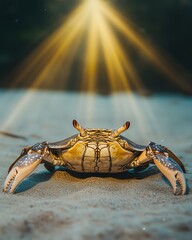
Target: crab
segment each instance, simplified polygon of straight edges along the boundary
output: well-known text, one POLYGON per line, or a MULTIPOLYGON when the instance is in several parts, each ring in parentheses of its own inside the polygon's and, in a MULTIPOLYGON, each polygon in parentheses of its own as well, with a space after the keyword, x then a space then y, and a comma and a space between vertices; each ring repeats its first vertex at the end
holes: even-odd
POLYGON ((24 148, 19 156, 9 168, 7 177, 5 181, 3 191, 5 192, 14 193, 18 184, 34 171, 38 165, 43 163, 46 169, 53 172, 56 166, 62 166, 73 171, 89 173, 118 173, 127 171, 133 168, 137 170, 142 169, 147 169, 150 164, 155 164, 162 174, 168 179, 172 186, 174 195, 184 195, 186 191, 185 169, 182 163, 168 148, 155 143, 151 142, 146 146, 138 145, 120 134, 129 128, 130 122, 128 121, 121 127, 116 130, 104 129, 91 129, 81 127, 77 121, 73 119, 73 125, 79 132, 79 133, 64 140, 54 143, 43 142, 24 148))

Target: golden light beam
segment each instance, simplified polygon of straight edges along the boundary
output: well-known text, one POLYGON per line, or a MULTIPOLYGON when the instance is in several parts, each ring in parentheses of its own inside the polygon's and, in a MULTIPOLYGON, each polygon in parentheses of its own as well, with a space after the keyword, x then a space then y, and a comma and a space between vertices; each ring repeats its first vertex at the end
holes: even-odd
MULTIPOLYGON (((85 58, 81 84, 81 88, 84 92, 86 90, 89 94, 87 97, 87 101, 86 106, 83 106, 83 108, 81 108, 86 116, 87 123, 91 122, 94 114, 95 102, 95 97, 94 93, 96 88, 97 77, 98 57, 98 38, 97 25, 95 21, 95 14, 92 15, 92 11, 89 11, 90 16, 89 17, 89 24, 86 42, 87 48, 86 46, 85 53, 85 58)), ((82 106, 82 99, 80 99, 80 103, 82 106)))
MULTIPOLYGON (((100 0, 83 0, 80 4, 65 20, 60 27, 47 38, 43 42, 25 61, 21 66, 13 86, 20 86, 25 85, 25 82, 29 83, 30 88, 35 88, 52 86, 58 84, 63 89, 69 81, 70 70, 78 54, 79 49, 85 46, 85 50, 82 54, 85 58, 82 69, 79 75, 79 79, 81 90, 86 90, 94 94, 97 87, 99 77, 99 62, 101 59, 100 53, 102 52, 108 82, 112 93, 123 89, 127 93, 133 90, 133 85, 136 90, 144 89, 144 85, 140 80, 137 72, 132 63, 130 58, 122 46, 117 34, 114 30, 114 28, 123 35, 126 40, 131 42, 135 48, 143 52, 152 63, 175 83, 183 89, 187 91, 192 91, 189 85, 182 76, 183 72, 179 73, 179 71, 173 68, 166 58, 134 29, 128 20, 127 21, 111 6, 106 1, 100 0), (87 38, 83 44, 81 42, 87 32, 87 38)), ((145 123, 145 110, 140 107, 132 94, 128 94, 126 103, 122 98, 115 102, 119 115, 115 116, 117 119, 121 115, 130 115, 126 108, 129 103, 132 108, 141 129, 145 123)), ((32 95, 29 90, 18 104, 18 106, 10 118, 9 125, 14 122, 17 117, 30 101, 32 95), (25 100, 25 104, 21 103, 25 100)), ((87 102, 87 114, 90 118, 94 111, 94 98, 89 98, 93 100, 87 102)), ((150 115, 152 120, 154 115, 150 115)))
MULTIPOLYGON (((105 19, 100 12, 100 16, 97 18, 97 22, 100 39, 102 46, 103 51, 109 80, 112 92, 115 92, 119 87, 119 85, 122 86, 125 91, 131 93, 131 88, 129 84, 129 80, 127 76, 123 66, 127 66, 130 70, 130 74, 138 88, 139 88, 140 84, 137 78, 136 80, 136 75, 132 66, 130 65, 128 60, 122 50, 120 44, 115 36, 111 30, 105 19)), ((144 126, 145 122, 143 119, 145 118, 140 110, 139 110, 134 97, 132 94, 127 94, 127 100, 125 104, 125 99, 122 101, 117 101, 117 98, 113 98, 114 106, 117 112, 121 107, 121 112, 118 111, 118 115, 116 116, 122 115, 126 118, 129 116, 128 107, 127 105, 131 106, 132 110, 135 115, 137 120, 137 124, 140 130, 140 132, 144 134, 145 130, 144 126)))
MULTIPOLYGON (((126 81, 132 82, 136 89, 143 88, 142 83, 139 79, 139 77, 132 64, 127 54, 125 54, 119 42, 110 32, 111 32, 116 36, 113 32, 111 26, 107 25, 107 20, 120 31, 123 33, 127 40, 129 40, 147 56, 162 71, 182 88, 189 91, 191 88, 180 73, 171 67, 170 65, 162 55, 142 37, 134 30, 130 23, 123 18, 119 13, 106 2, 99 0, 85 0, 73 11, 59 29, 55 31, 52 35, 39 46, 31 56, 27 58, 22 66, 14 84, 14 86, 22 85, 28 79, 34 83, 28 84, 33 88, 37 88, 41 85, 43 86, 49 85, 62 67, 62 63, 65 62, 71 53, 68 49, 73 49, 73 54, 75 59, 75 52, 73 48, 73 45, 78 47, 79 36, 83 33, 83 30, 89 22, 89 38, 87 44, 86 57, 84 69, 85 73, 83 78, 94 78, 93 81, 89 79, 87 88, 94 92, 95 88, 96 77, 92 77, 97 74, 96 66, 97 64, 96 57, 98 45, 96 40, 97 36, 96 29, 100 27, 100 35, 104 33, 105 37, 101 41, 102 46, 104 41, 108 41, 109 37, 113 36, 112 44, 116 51, 116 55, 112 54, 119 61, 111 60, 112 61, 118 63, 120 61, 124 66, 126 78, 122 77, 126 81), (106 29, 109 34, 108 38, 102 29, 102 28, 106 29)), ((118 66, 110 66, 110 68, 119 68, 116 72, 120 72, 117 78, 121 75, 125 75, 118 66)), ((105 44, 105 53, 110 55, 110 51, 105 44)), ((85 81, 83 80, 83 86, 85 86, 85 81)), ((71 64, 73 62, 71 56, 71 64)), ((116 87, 119 85, 117 82, 116 87)))
POLYGON ((113 43, 119 59, 122 65, 123 70, 124 68, 125 73, 128 77, 128 79, 133 85, 137 91, 145 89, 144 88, 143 83, 141 82, 139 77, 127 53, 126 56, 120 44, 117 40, 117 39, 113 37, 113 43))
POLYGON ((31 101, 34 96, 34 92, 30 90, 27 90, 27 93, 24 93, 17 102, 16 106, 12 112, 10 114, 8 119, 2 124, 1 128, 4 130, 8 130, 11 126, 19 121, 20 116, 22 119, 22 115, 23 111, 25 113, 23 110, 26 108, 27 108, 31 101))
MULTIPOLYGON (((63 59, 65 59, 65 55, 69 55, 70 53, 70 49, 71 43, 72 45, 74 41, 77 41, 77 39, 76 39, 80 33, 81 30, 84 22, 83 21, 79 21, 74 30, 69 33, 67 38, 56 50, 54 54, 51 59, 50 58, 46 65, 40 73, 33 84, 32 83, 31 88, 36 88, 40 86, 46 78, 47 76, 49 77, 53 76, 52 77, 53 80, 56 72, 58 64, 60 64, 63 59), (51 76, 50 75, 51 73, 51 76)), ((81 19, 84 20, 86 19, 81 19)))
MULTIPOLYGON (((89 93, 90 92, 92 93, 95 91, 96 87, 97 74, 98 56, 98 26, 97 21, 98 17, 98 13, 97 11, 93 11, 92 6, 91 9, 87 9, 90 11, 88 11, 90 15, 89 18, 89 22, 87 42, 87 46, 85 52, 85 60, 83 76, 82 80, 82 84, 81 89, 87 89, 89 93)), ((88 8, 90 7, 88 4, 88 8)))
POLYGON ((102 8, 103 12, 109 21, 120 31, 125 35, 127 39, 131 41, 135 46, 143 51, 143 52, 157 67, 159 69, 171 80, 187 92, 192 92, 192 88, 188 81, 185 79, 186 75, 186 72, 182 71, 181 67, 180 67, 175 63, 174 62, 175 68, 171 64, 170 58, 167 56, 165 57, 158 51, 139 34, 132 28, 130 23, 123 18, 115 9, 108 5, 107 4, 107 8, 102 8))
MULTIPOLYGON (((22 65, 20 69, 21 72, 16 79, 13 86, 17 86, 20 82, 24 84, 26 80, 30 77, 32 80, 30 87, 17 103, 15 110, 11 113, 8 120, 3 125, 3 129, 7 129, 16 122, 22 114, 31 102, 33 97, 33 91, 29 90, 38 87, 42 84, 46 85, 51 74, 54 77, 55 72, 55 68, 59 63, 61 64, 62 59, 68 59, 71 54, 71 46, 73 43, 73 48, 72 55, 74 56, 75 52, 74 51, 77 47, 80 41, 80 36, 86 20, 87 15, 84 15, 82 9, 84 9, 83 5, 73 12, 65 23, 52 35, 37 48, 28 58, 22 65)), ((53 77, 52 80, 55 80, 53 77)))
MULTIPOLYGON (((41 79, 48 72, 48 77, 50 73, 51 74, 53 69, 50 68, 51 67, 53 66, 53 58, 56 60, 61 56, 68 54, 64 51, 70 50, 67 48, 71 48, 72 40, 77 42, 78 38, 77 37, 79 32, 83 27, 85 23, 85 16, 81 13, 83 13, 84 5, 81 5, 75 9, 73 13, 69 15, 62 25, 41 44, 36 49, 24 62, 19 68, 17 72, 17 76, 13 84, 9 87, 17 87, 21 84, 25 83, 28 78, 30 78, 31 82, 30 86, 35 87, 39 85, 37 78, 41 79), (48 66, 50 69, 48 70, 48 66)), ((57 63, 55 61, 55 66, 57 63)))
POLYGON ((121 61, 118 55, 118 51, 116 51, 115 38, 113 34, 107 24, 102 17, 99 21, 98 23, 99 25, 99 29, 100 33, 99 33, 101 41, 105 59, 108 74, 112 92, 118 89, 118 85, 123 85, 126 91, 130 91, 131 90, 124 70, 122 67, 121 61))

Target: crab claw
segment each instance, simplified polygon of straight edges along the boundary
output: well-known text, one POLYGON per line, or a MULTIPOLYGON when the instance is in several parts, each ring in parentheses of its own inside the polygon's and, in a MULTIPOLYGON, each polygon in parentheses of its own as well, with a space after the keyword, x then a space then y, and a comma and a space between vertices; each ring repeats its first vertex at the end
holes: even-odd
POLYGON ((158 153, 160 154, 155 155, 153 158, 155 164, 163 174, 170 182, 173 188, 173 191, 175 195, 179 195, 183 194, 183 196, 186 192, 186 182, 183 171, 177 162, 175 162, 171 157, 158 153))
POLYGON ((37 166, 41 163, 43 156, 39 154, 34 153, 30 154, 28 152, 28 154, 23 156, 19 159, 15 163, 10 170, 5 182, 4 185, 3 191, 5 192, 14 193, 14 192, 16 188, 23 179, 27 177, 30 173, 32 173, 37 166))

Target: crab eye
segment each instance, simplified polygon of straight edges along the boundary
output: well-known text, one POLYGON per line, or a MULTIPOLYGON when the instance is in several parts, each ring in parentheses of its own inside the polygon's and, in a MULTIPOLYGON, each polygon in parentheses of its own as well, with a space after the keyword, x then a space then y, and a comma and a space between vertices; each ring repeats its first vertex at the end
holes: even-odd
POLYGON ((80 126, 78 122, 76 120, 72 120, 74 121, 72 122, 74 127, 81 133, 79 134, 83 137, 86 136, 86 132, 84 128, 80 126))
POLYGON ((128 120, 123 126, 112 132, 111 136, 113 137, 117 137, 123 132, 127 130, 130 126, 130 122, 128 120))

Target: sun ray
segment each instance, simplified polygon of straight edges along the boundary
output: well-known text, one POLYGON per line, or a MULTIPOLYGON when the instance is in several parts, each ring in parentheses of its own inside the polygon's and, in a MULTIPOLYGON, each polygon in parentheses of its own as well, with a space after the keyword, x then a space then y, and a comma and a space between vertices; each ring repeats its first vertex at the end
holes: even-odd
MULTIPOLYGON (((103 49, 106 66, 108 74, 108 78, 111 86, 111 91, 114 92, 119 89, 118 83, 123 86, 125 92, 129 92, 130 93, 131 89, 126 73, 123 66, 123 62, 127 67, 128 61, 122 50, 118 41, 108 25, 104 19, 101 15, 97 22, 98 26, 100 39, 102 44, 102 49, 103 49)), ((134 114, 135 114, 140 132, 144 132, 144 125, 145 121, 143 119, 144 117, 138 108, 134 97, 132 94, 127 94, 126 103, 123 101, 117 101, 117 98, 113 99, 115 109, 117 109, 116 113, 117 113, 116 117, 122 117, 123 114, 125 118, 129 116, 128 108, 127 108, 126 104, 129 104, 132 108, 134 114), (118 111, 122 105, 124 110, 120 112, 118 111)), ((135 80, 138 85, 136 86, 139 87, 139 83, 135 76, 133 68, 129 65, 130 70, 133 80, 135 80)))
POLYGON ((35 81, 32 85, 31 88, 35 88, 39 87, 46 78, 48 75, 50 78, 50 73, 52 76, 52 80, 54 77, 55 73, 57 70, 57 65, 62 61, 63 61, 64 56, 70 54, 70 50, 69 47, 70 45, 78 36, 81 29, 81 24, 80 22, 79 27, 77 27, 75 31, 71 32, 67 39, 56 51, 52 57, 46 65, 38 76, 35 81), (50 69, 52 69, 52 72, 50 72, 50 69))
POLYGON ((118 52, 116 51, 115 38, 113 34, 110 30, 105 21, 100 21, 99 29, 100 31, 100 36, 102 44, 105 59, 109 78, 110 84, 111 82, 112 91, 118 90, 118 87, 119 83, 123 85, 126 91, 130 91, 129 80, 128 82, 127 77, 123 68, 121 64, 121 61, 118 55, 118 52))
MULTIPOLYGON (((84 0, 77 6, 54 32, 47 37, 21 65, 17 72, 17 76, 11 87, 19 87, 24 86, 29 88, 25 95, 18 102, 17 107, 10 117, 9 121, 5 124, 5 128, 14 123, 24 109, 32 100, 33 95, 30 89, 51 88, 55 85, 63 90, 66 89, 68 84, 75 88, 75 82, 78 81, 79 91, 86 91, 92 94, 88 96, 86 104, 83 108, 88 121, 94 116, 95 98, 93 95, 97 90, 98 84, 102 85, 100 78, 100 74, 99 63, 103 60, 104 71, 107 75, 107 86, 110 90, 114 104, 114 109, 117 114, 113 117, 117 118, 122 117, 127 118, 129 115, 128 105, 131 108, 140 130, 144 134, 144 127, 146 124, 150 125, 147 120, 155 122, 155 117, 151 110, 147 106, 147 104, 139 105, 137 99, 131 92, 145 89, 145 85, 141 79, 128 53, 127 46, 122 45, 121 39, 119 33, 123 36, 126 41, 132 44, 136 50, 140 51, 161 71, 171 80, 187 92, 192 92, 191 87, 185 79, 185 74, 180 68, 174 69, 173 65, 169 60, 170 58, 162 56, 164 55, 135 30, 130 21, 122 17, 120 13, 111 6, 108 2, 101 0, 84 0), (78 56, 81 55, 81 60, 84 56, 84 61, 75 70, 71 68, 78 56), (69 74, 76 71, 77 80, 73 81, 69 74), (114 93, 124 90, 125 94, 118 97, 114 96, 114 93), (145 116, 146 112, 150 118, 145 116)), ((79 105, 82 103, 80 98, 79 105)))
POLYGON ((30 90, 26 90, 28 91, 23 94, 25 95, 22 95, 18 101, 17 100, 16 106, 9 116, 9 118, 2 124, 2 128, 3 130, 7 130, 19 120, 19 117, 22 117, 22 112, 24 112, 24 110, 31 102, 33 98, 34 94, 34 92, 30 90))
MULTIPOLYGON (((81 81, 84 88, 87 83, 87 90, 95 91, 95 87, 97 79, 96 76, 98 72, 96 67, 97 63, 96 57, 98 45, 97 38, 100 37, 101 41, 101 45, 105 44, 105 55, 113 55, 114 59, 110 60, 118 65, 106 64, 110 68, 115 68, 116 76, 117 80, 121 76, 123 84, 131 86, 130 84, 136 89, 143 89, 144 87, 128 55, 121 46, 120 42, 117 40, 116 35, 109 24, 116 27, 118 31, 122 32, 124 36, 128 41, 132 42, 134 46, 142 51, 162 72, 183 89, 187 91, 191 91, 191 87, 185 79, 186 74, 179 70, 173 68, 173 67, 163 55, 156 49, 134 29, 129 21, 122 17, 120 13, 111 6, 108 2, 99 0, 83 0, 65 20, 63 24, 40 45, 25 61, 19 69, 17 76, 12 86, 17 87, 27 84, 28 87, 35 88, 51 85, 55 77, 62 67, 62 63, 65 63, 71 52, 73 52, 73 59, 71 56, 71 66, 75 56, 75 51, 68 51, 76 45, 77 47, 80 36, 83 32, 83 28, 88 28, 88 36, 89 34, 88 46, 86 50, 86 57, 84 69, 84 75, 81 81), (107 49, 107 44, 103 42, 107 40, 110 45, 110 37, 112 37, 112 43, 115 53, 110 54, 110 50, 107 49), (93 80, 89 80, 85 85, 85 78, 92 78, 95 76, 93 80), (124 73, 122 73, 122 67, 119 67, 119 61, 123 65, 124 73), (109 33, 109 37, 104 31, 104 28, 109 33), (99 36, 97 36, 98 28, 100 32, 99 36), (104 33, 104 37, 100 36, 104 33), (94 75, 90 73, 94 71, 94 75), (126 80, 129 84, 125 84, 126 80), (122 76, 125 74, 126 78, 122 76)), ((113 87, 116 91, 120 84, 116 81, 113 87)), ((65 77, 65 83, 69 78, 65 77)))
POLYGON ((168 78, 169 79, 178 85, 179 87, 187 92, 192 92, 192 88, 188 81, 186 79, 186 73, 175 63, 172 65, 169 57, 167 56, 164 57, 165 53, 161 54, 158 50, 153 47, 151 43, 150 43, 139 34, 136 31, 132 26, 132 24, 126 19, 121 16, 115 9, 108 5, 109 9, 105 8, 102 8, 103 11, 108 20, 120 31, 125 35, 128 40, 129 40, 139 49, 152 61, 152 63, 156 65, 158 69, 162 71, 168 78))
POLYGON ((88 33, 87 42, 87 46, 85 54, 85 61, 83 75, 82 81, 82 85, 81 89, 85 90, 86 88, 89 92, 93 93, 94 92, 96 88, 97 72, 98 44, 98 38, 97 19, 98 15, 94 12, 96 11, 90 11, 89 14, 90 14, 89 21, 88 33))
POLYGON ((21 84, 25 84, 25 83, 28 78, 31 79, 31 84, 30 82, 29 87, 38 87, 44 76, 49 76, 52 72, 54 65, 57 65, 57 62, 54 63, 53 58, 55 61, 62 57, 64 58, 68 54, 70 53, 66 51, 69 50, 69 44, 71 47, 72 41, 77 43, 78 38, 76 38, 83 27, 87 18, 83 14, 84 5, 80 5, 80 6, 76 8, 72 14, 65 20, 63 24, 40 45, 24 62, 20 67, 17 72, 17 76, 13 84, 9 87, 16 87, 21 84))

